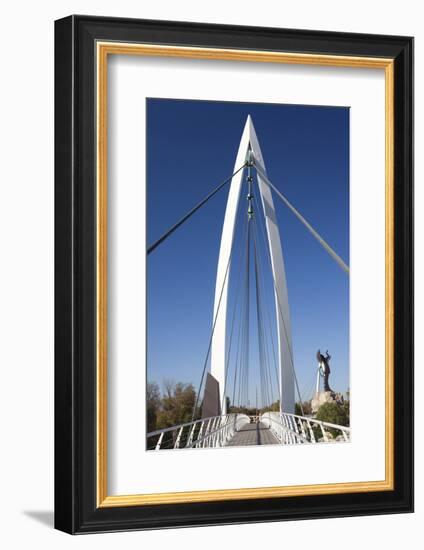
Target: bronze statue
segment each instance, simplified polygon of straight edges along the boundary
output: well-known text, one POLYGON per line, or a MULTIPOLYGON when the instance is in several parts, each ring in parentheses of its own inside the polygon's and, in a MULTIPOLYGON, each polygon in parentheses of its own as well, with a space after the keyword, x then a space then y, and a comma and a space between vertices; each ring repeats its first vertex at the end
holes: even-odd
POLYGON ((332 389, 330 388, 329 383, 329 378, 330 372, 329 362, 331 358, 327 349, 326 356, 321 354, 320 349, 317 352, 317 358, 320 368, 320 373, 323 378, 324 386, 324 392, 330 392, 334 393, 332 389))

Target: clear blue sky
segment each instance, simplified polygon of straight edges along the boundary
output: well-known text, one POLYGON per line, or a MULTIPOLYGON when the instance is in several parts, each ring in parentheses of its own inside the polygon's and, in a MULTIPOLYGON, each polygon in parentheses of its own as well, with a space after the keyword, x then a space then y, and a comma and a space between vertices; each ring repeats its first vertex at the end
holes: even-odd
MULTIPOLYGON (((344 260, 349 264, 349 108, 333 107, 148 99, 147 109, 147 243, 152 243, 195 204, 232 173, 242 132, 248 113, 252 117, 270 179, 318 231, 344 260)), ((211 331, 216 270, 222 226, 229 186, 227 186, 148 257, 147 280, 148 332, 147 370, 149 380, 161 383, 165 379, 192 383, 198 387, 211 331)), ((328 255, 280 200, 274 196, 285 262, 291 315, 294 360, 302 398, 310 398, 316 372, 316 350, 328 350, 332 356, 330 384, 334 390, 344 392, 349 388, 349 278, 328 255)), ((251 350, 250 400, 253 406, 259 378, 256 352, 251 350)), ((272 315, 272 287, 268 284, 265 300, 272 315)), ((240 229, 236 234, 235 255, 242 239, 240 229)), ((255 326, 252 320, 252 349, 256 345, 255 326)), ((266 277, 268 267, 263 254, 263 270, 266 277)), ((235 286, 233 273, 229 293, 235 286)), ((243 195, 240 204, 245 208, 243 195)))

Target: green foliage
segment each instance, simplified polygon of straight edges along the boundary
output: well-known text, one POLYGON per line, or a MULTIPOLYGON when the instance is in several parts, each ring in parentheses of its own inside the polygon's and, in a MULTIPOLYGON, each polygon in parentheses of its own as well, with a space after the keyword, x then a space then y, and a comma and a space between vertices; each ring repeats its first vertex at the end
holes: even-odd
POLYGON ((176 383, 168 381, 164 385, 164 390, 159 409, 157 412, 156 429, 162 429, 191 421, 196 399, 196 393, 192 384, 176 383))
POLYGON ((266 412, 279 412, 280 408, 280 402, 281 401, 277 400, 269 406, 263 408, 259 410, 260 414, 264 414, 266 412))
POLYGON ((295 405, 295 414, 301 416, 307 416, 312 414, 311 406, 311 402, 309 401, 303 401, 302 403, 302 407, 301 408, 300 402, 296 402, 295 405), (302 408, 303 406, 303 411, 302 413, 302 408))
MULTIPOLYGON (((322 421, 343 426, 349 426, 350 419, 349 416, 349 403, 350 402, 346 401, 342 404, 338 404, 334 402, 327 402, 320 406, 318 410, 315 418, 322 421)), ((327 430, 335 437, 339 436, 341 431, 334 429, 330 429, 327 430)), ((321 431, 317 431, 317 436, 322 437, 321 431)))
POLYGON ((233 413, 244 414, 250 416, 254 416, 258 414, 258 410, 255 408, 250 408, 241 406, 237 407, 236 406, 232 406, 227 409, 228 414, 229 413, 233 413))
POLYGON ((316 415, 316 419, 327 422, 344 426, 349 426, 349 409, 345 407, 345 404, 340 405, 334 402, 327 402, 319 407, 316 415))

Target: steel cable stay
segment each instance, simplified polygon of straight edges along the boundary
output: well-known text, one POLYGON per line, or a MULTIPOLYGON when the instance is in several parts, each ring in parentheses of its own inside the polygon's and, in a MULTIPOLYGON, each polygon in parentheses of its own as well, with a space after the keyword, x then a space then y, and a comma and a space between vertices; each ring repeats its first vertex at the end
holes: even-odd
MULTIPOLYGON (((292 369, 295 382, 296 390, 298 394, 302 415, 304 414, 303 410, 302 399, 300 391, 296 373, 294 365, 293 351, 290 345, 287 333, 287 329, 285 323, 281 305, 278 294, 275 279, 272 271, 272 267, 270 255, 268 254, 269 265, 271 269, 273 286, 274 286, 275 295, 277 299, 277 304, 279 312, 279 315, 281 319, 285 338, 287 346, 289 352, 290 362, 292 369)), ((266 242, 265 234, 263 234, 264 241, 266 242)))
POLYGON ((267 312, 267 316, 269 327, 269 331, 265 332, 269 335, 270 344, 271 343, 273 363, 274 367, 277 390, 276 401, 281 401, 280 390, 280 381, 278 373, 278 364, 274 341, 272 333, 271 322, 268 310, 267 312))
POLYGON ((242 325, 243 324, 239 323, 238 337, 236 351, 235 365, 234 372, 233 389, 232 398, 231 402, 232 406, 235 406, 235 396, 237 380, 238 369, 239 361, 240 350, 241 334, 241 329, 242 325))
POLYGON ((220 190, 226 185, 231 182, 235 175, 245 168, 247 163, 244 163, 241 167, 236 170, 232 175, 227 178, 222 182, 213 190, 201 201, 191 209, 191 210, 172 226, 158 239, 147 249, 147 256, 152 252, 170 236, 177 229, 205 204, 220 190))
MULTIPOLYGON (((298 394, 300 407, 302 412, 302 416, 304 415, 303 408, 302 400, 299 388, 297 377, 295 370, 294 364, 293 351, 290 345, 287 333, 287 329, 285 323, 281 305, 278 294, 277 289, 276 283, 272 269, 272 264, 269 250, 267 247, 268 253, 267 255, 272 275, 272 279, 278 308, 283 328, 286 344, 289 351, 290 362, 292 369, 295 382, 296 389, 298 394)), ((266 244, 265 230, 260 224, 259 226, 263 232, 262 236, 266 244)))
POLYGON ((262 405, 267 401, 265 380, 264 379, 264 362, 263 345, 261 329, 261 317, 259 302, 259 293, 257 279, 256 250, 255 252, 255 286, 256 308, 256 315, 258 335, 259 366, 260 382, 261 399, 262 405))
MULTIPOLYGON (((247 343, 247 319, 248 297, 248 271, 246 268, 243 289, 243 306, 242 315, 240 319, 241 338, 240 345, 240 351, 238 367, 239 373, 238 380, 237 395, 238 393, 237 402, 238 406, 241 407, 244 401, 244 397, 243 393, 245 374, 246 351, 247 343)), ((247 249, 249 241, 246 239, 246 252, 245 263, 247 260, 247 249)))
MULTIPOLYGON (((245 322, 245 316, 246 306, 245 304, 243 311, 241 335, 240 361, 239 366, 239 372, 237 392, 237 403, 239 407, 242 405, 242 392, 244 377, 244 372, 245 350, 245 344, 246 340, 245 333, 246 329, 245 322)), ((246 301, 244 303, 246 304, 246 301)))
MULTIPOLYGON (((281 403, 281 396, 280 392, 281 390, 279 381, 280 382, 278 374, 278 363, 276 354, 275 350, 274 339, 274 334, 272 329, 271 318, 268 308, 266 308, 267 316, 270 330, 269 331, 269 340, 270 338, 273 354, 275 375, 275 379, 277 384, 278 391, 277 396, 281 403)), ((253 234, 254 244, 258 251, 258 266, 259 280, 259 284, 264 290, 265 288, 264 277, 261 268, 261 263, 259 260, 259 252, 260 248, 257 241, 258 241, 257 230, 253 234)), ((267 243, 264 243, 266 250, 267 248, 267 243)), ((255 199, 255 203, 257 206, 257 202, 255 199)), ((265 290, 262 294, 265 295, 265 290)), ((258 207, 256 211, 260 210, 258 207)), ((265 335, 267 332, 265 330, 265 335)), ((271 373, 269 376, 271 377, 271 373)), ((264 300, 261 301, 264 302, 264 300)))
POLYGON ((268 178, 263 168, 258 160, 254 158, 254 165, 260 177, 275 193, 308 230, 325 250, 332 257, 342 270, 349 274, 349 267, 342 259, 319 234, 312 226, 288 200, 274 185, 268 178))
POLYGON ((239 370, 237 392, 237 403, 240 408, 243 399, 242 392, 244 381, 244 372, 245 360, 246 352, 245 354, 246 342, 246 325, 245 321, 246 317, 246 312, 247 304, 246 299, 247 271, 245 271, 245 275, 243 291, 243 311, 242 316, 240 320, 241 332, 240 352, 239 361, 239 370))
MULTIPOLYGON (((242 323, 243 321, 242 336, 242 344, 240 362, 239 393, 238 403, 240 407, 245 405, 245 389, 246 367, 246 363, 248 355, 248 344, 249 322, 249 317, 248 313, 249 307, 249 270, 246 268, 246 274, 244 292, 244 296, 245 298, 242 323)), ((249 241, 247 241, 247 251, 249 246, 249 241)))
MULTIPOLYGON (((249 345, 250 319, 249 308, 250 298, 250 244, 254 235, 254 229, 250 230, 250 224, 255 222, 252 216, 248 221, 249 227, 247 234, 245 259, 246 257, 246 263, 244 289, 244 302, 241 306, 241 321, 239 324, 239 336, 237 346, 236 359, 234 372, 233 393, 232 405, 235 405, 235 397, 237 377, 239 366, 239 357, 241 357, 241 376, 239 376, 238 399, 238 405, 246 405, 249 401, 248 387, 249 371, 249 353, 248 349, 249 345), (240 356, 240 331, 242 334, 242 352, 240 356)), ((264 320, 262 308, 261 287, 258 260, 258 251, 256 250, 254 236, 253 238, 256 290, 257 302, 258 336, 260 363, 261 391, 262 401, 264 406, 271 404, 273 394, 272 387, 272 380, 270 369, 269 352, 265 335, 264 320)), ((223 394, 226 396, 226 387, 229 370, 229 354, 227 354, 227 366, 224 390, 223 394)), ((232 339, 234 331, 234 326, 232 321, 231 327, 229 348, 232 348, 232 339)), ((233 322, 236 311, 234 309, 233 316, 233 322)), ((278 374, 276 378, 278 386, 278 374)))
POLYGON ((248 221, 248 235, 247 258, 247 286, 246 291, 247 295, 246 312, 246 331, 245 360, 244 364, 245 368, 244 389, 244 401, 246 405, 248 405, 249 397, 249 374, 250 348, 250 248, 251 228, 251 224, 249 219, 248 221))
POLYGON ((264 361, 263 344, 261 328, 261 315, 259 301, 260 300, 259 295, 257 272, 256 254, 256 250, 254 248, 254 256, 255 278, 255 287, 256 309, 256 314, 258 337, 259 365, 260 385, 262 406, 267 399, 266 392, 266 386, 264 378, 264 361))
POLYGON ((270 404, 270 398, 268 388, 268 384, 266 368, 266 360, 264 348, 264 339, 262 321, 262 314, 260 302, 260 293, 258 281, 257 251, 254 245, 255 256, 254 254, 255 272, 255 280, 256 302, 257 323, 258 335, 259 359, 260 375, 260 379, 262 399, 262 404, 266 406, 266 403, 270 404))
MULTIPOLYGON (((275 376, 277 387, 277 399, 280 399, 279 377, 278 374, 278 365, 274 342, 274 333, 272 329, 271 317, 267 306, 265 309, 269 326, 269 332, 264 329, 265 338, 268 334, 268 336, 271 344, 273 361, 274 364, 275 376)), ((265 294, 265 285, 263 273, 261 269, 261 264, 259 254, 260 249, 258 245, 256 236, 257 230, 253 233, 254 239, 254 246, 256 247, 258 256, 257 265, 259 277, 259 288, 262 289, 261 293, 263 297, 265 294)), ((268 340, 266 338, 266 345, 265 349, 268 350, 268 340)), ((259 212, 260 209, 256 208, 255 212, 259 212)), ((255 199, 255 204, 257 207, 257 202, 255 199)), ((262 299, 262 303, 264 303, 265 299, 262 299)), ((268 358, 271 354, 270 352, 268 358)), ((269 361, 270 366, 271 361, 269 361)))
POLYGON ((239 372, 238 380, 239 384, 238 391, 238 405, 240 408, 245 401, 246 375, 246 363, 248 360, 248 341, 249 305, 249 287, 250 271, 248 268, 250 251, 250 226, 248 218, 245 216, 246 230, 246 236, 244 250, 244 258, 245 274, 242 292, 243 297, 242 310, 242 314, 240 319, 241 333, 241 343, 238 368, 239 372))
POLYGON ((241 334, 241 348, 239 368, 239 372, 238 397, 237 401, 239 407, 246 404, 246 390, 247 384, 246 380, 248 375, 249 347, 249 320, 250 316, 249 307, 250 279, 250 224, 248 219, 247 224, 247 234, 245 260, 245 269, 244 290, 243 288, 244 297, 243 314, 241 320, 242 327, 241 334))
MULTIPOLYGON (((263 293, 261 289, 260 263, 258 256, 258 248, 255 233, 253 230, 253 244, 255 256, 256 293, 257 299, 258 321, 258 328, 260 352, 262 356, 261 360, 261 364, 263 364, 263 374, 265 386, 265 392, 266 402, 264 403, 265 407, 267 402, 269 407, 273 401, 273 388, 270 364, 269 358, 270 356, 267 344, 266 331, 264 326, 263 303, 264 300, 262 299, 263 293)), ((278 374, 276 378, 277 386, 277 395, 279 394, 278 385, 278 374)))
MULTIPOLYGON (((277 365, 275 355, 274 357, 275 381, 275 387, 273 381, 271 370, 271 365, 270 354, 267 341, 266 335, 265 322, 263 312, 262 314, 262 331, 265 344, 264 345, 266 364, 266 371, 267 377, 269 381, 270 393, 270 399, 268 404, 272 405, 273 402, 278 400, 279 396, 279 380, 277 370, 277 365), (276 397, 274 400, 274 395, 273 388, 276 389, 276 397)), ((260 266, 258 261, 259 287, 259 291, 262 296, 263 292, 261 289, 260 266)), ((262 304, 264 301, 262 298, 262 304)))
MULTIPOLYGON (((245 332, 246 328, 244 322, 242 322, 241 325, 241 337, 240 350, 238 370, 239 371, 236 391, 237 393, 237 398, 236 400, 238 408, 242 406, 242 401, 243 397, 242 394, 242 390, 244 378, 244 369, 245 347, 245 332)), ((243 320, 244 321, 245 317, 245 307, 243 310, 243 320)))
POLYGON ((279 296, 277 290, 276 282, 274 277, 270 252, 266 235, 267 233, 266 223, 264 218, 260 218, 262 223, 260 223, 256 226, 259 227, 259 231, 257 230, 256 234, 259 241, 259 232, 262 239, 266 253, 267 262, 269 266, 273 287, 273 291, 277 299, 277 306, 280 316, 282 319, 286 341, 292 363, 294 365, 293 352, 290 342, 288 338, 284 320, 282 310, 282 306, 279 300, 279 296))

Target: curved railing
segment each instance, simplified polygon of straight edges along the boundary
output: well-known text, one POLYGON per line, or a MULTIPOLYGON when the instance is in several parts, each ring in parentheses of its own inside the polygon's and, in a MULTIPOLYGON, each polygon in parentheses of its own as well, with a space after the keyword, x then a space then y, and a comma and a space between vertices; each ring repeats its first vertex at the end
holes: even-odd
POLYGON ((281 444, 291 444, 312 443, 336 441, 350 441, 350 437, 351 431, 349 427, 343 426, 322 421, 312 418, 286 413, 272 412, 268 412, 261 415, 260 420, 263 423, 272 431, 281 444))
POLYGON ((151 432, 147 434, 147 450, 181 449, 182 448, 199 448, 220 447, 224 446, 243 425, 251 421, 247 415, 236 413, 196 420, 191 422, 151 432))

